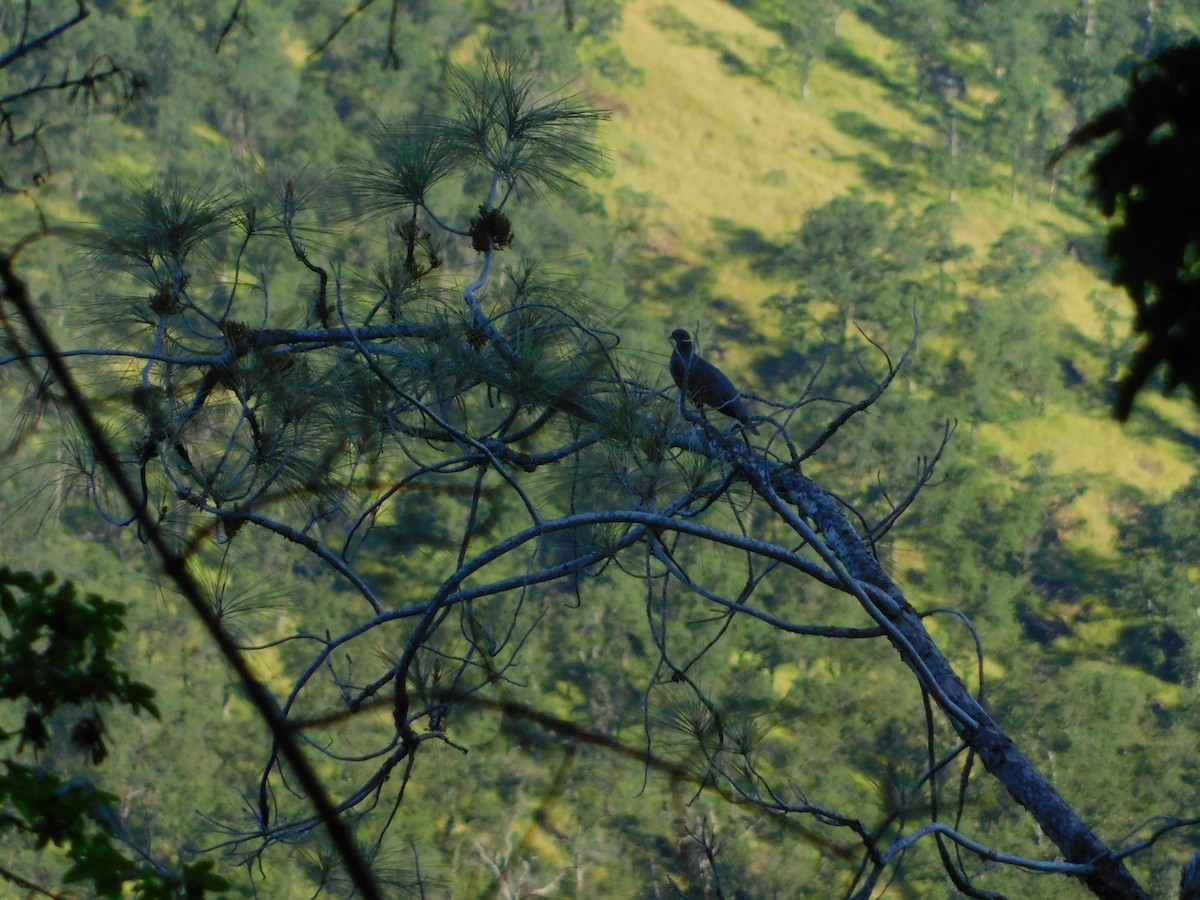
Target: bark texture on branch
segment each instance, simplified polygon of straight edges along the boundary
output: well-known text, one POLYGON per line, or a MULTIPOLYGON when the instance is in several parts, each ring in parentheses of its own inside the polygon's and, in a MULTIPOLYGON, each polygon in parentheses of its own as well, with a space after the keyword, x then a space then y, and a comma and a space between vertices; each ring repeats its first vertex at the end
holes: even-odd
POLYGON ((1092 865, 1090 872, 1078 877, 1096 896, 1108 900, 1148 900, 1148 895, 1109 847, 1091 829, 1053 785, 1020 750, 963 683, 924 626, 918 614, 867 547, 835 498, 819 485, 782 464, 772 463, 734 441, 727 449, 752 481, 764 484, 810 520, 853 580, 879 589, 890 602, 878 606, 904 640, 889 637, 905 663, 923 682, 928 672, 936 682, 930 690, 964 742, 974 749, 984 766, 1033 817, 1070 863, 1092 865))

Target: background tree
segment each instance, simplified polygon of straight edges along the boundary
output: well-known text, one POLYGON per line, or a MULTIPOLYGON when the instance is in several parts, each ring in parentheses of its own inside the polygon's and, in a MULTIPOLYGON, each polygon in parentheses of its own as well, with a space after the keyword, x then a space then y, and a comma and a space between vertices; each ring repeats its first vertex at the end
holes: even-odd
POLYGON ((0 127, 6 146, 6 166, 0 173, 0 187, 7 193, 41 184, 52 172, 54 162, 43 139, 54 123, 47 117, 66 100, 86 107, 128 104, 142 86, 141 78, 121 66, 110 54, 98 53, 80 71, 78 62, 65 64, 59 47, 75 36, 74 32, 91 13, 83 0, 76 0, 73 10, 69 5, 30 3, 5 11, 5 44, 0 53, 0 127))
POLYGON ((754 13, 779 34, 782 42, 781 52, 782 60, 795 66, 798 71, 800 94, 806 101, 810 96, 811 80, 815 64, 824 57, 837 35, 837 22, 846 4, 840 0, 816 0, 810 3, 798 3, 790 2, 754 3, 754 13))
POLYGON ((1048 312, 1051 299, 1037 290, 1038 275, 1047 265, 1042 245, 1028 229, 1016 228, 1005 232, 989 249, 987 261, 978 267, 979 292, 970 295, 952 327, 966 339, 959 345, 951 365, 952 378, 961 376, 963 382, 946 386, 975 405, 976 410, 1002 414, 1004 407, 1015 403, 1024 408, 1036 408, 1054 397, 1059 389, 1059 378, 1053 350, 1055 336, 1048 312))
MULTIPOLYGON (((56 587, 54 575, 39 576, 0 567, 0 609, 4 623, 1 650, 7 663, 0 681, 3 723, 0 735, 7 752, 0 781, 0 830, 39 852, 51 844, 62 850, 70 865, 62 876, 65 883, 88 884, 98 897, 119 897, 129 887, 142 897, 202 896, 227 890, 231 885, 213 873, 213 860, 185 864, 176 871, 148 856, 133 860, 119 846, 126 840, 115 805, 119 798, 99 788, 87 778, 62 778, 51 761, 55 753, 74 752, 87 755, 95 766, 105 762, 111 738, 101 709, 121 705, 159 717, 152 688, 129 677, 112 657, 123 622, 123 606, 94 595, 80 597, 70 582, 56 587)), ((35 871, 0 868, 0 877, 16 889, 51 896, 45 885, 52 874, 43 870, 44 860, 26 860, 35 871)))
POLYGON ((1011 176, 1010 184, 1013 198, 1023 195, 1031 199, 1043 175, 1044 163, 1055 133, 1056 99, 1052 91, 1054 68, 1042 45, 1042 10, 1027 4, 1011 3, 980 4, 976 14, 987 42, 989 76, 987 82, 994 91, 994 98, 985 109, 985 116, 995 121, 986 129, 991 139, 1002 141, 998 154, 1007 157, 1011 176))
POLYGON ((822 342, 827 341, 836 355, 831 377, 853 378, 853 366, 847 364, 856 343, 856 329, 866 327, 879 334, 903 333, 917 309, 922 320, 936 321, 955 287, 944 267, 962 258, 970 249, 955 242, 949 230, 953 209, 934 203, 915 215, 898 203, 891 206, 879 200, 868 200, 856 191, 809 211, 790 245, 773 264, 795 277, 794 289, 773 299, 789 331, 806 344, 810 355, 819 353, 822 342))

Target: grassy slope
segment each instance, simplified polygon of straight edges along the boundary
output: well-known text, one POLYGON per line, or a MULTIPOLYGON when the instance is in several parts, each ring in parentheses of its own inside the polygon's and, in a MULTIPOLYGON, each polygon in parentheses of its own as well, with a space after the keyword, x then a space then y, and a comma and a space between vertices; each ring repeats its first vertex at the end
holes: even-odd
MULTIPOLYGON (((589 87, 615 110, 603 140, 613 151, 613 179, 601 187, 614 214, 622 215, 622 187, 646 196, 643 240, 653 249, 714 269, 713 291, 735 298, 767 342, 779 340, 779 329, 763 301, 782 286, 720 251, 720 220, 758 230, 769 239, 782 240, 795 231, 807 210, 863 183, 855 156, 880 152, 837 128, 838 113, 866 114, 876 126, 914 141, 927 140, 925 126, 891 102, 883 85, 825 62, 817 65, 808 102, 800 98, 799 85, 770 75, 764 60, 777 39, 721 0, 633 0, 625 8, 620 44, 637 76, 616 85, 599 80, 589 87)), ((1098 486, 1128 481, 1155 497, 1165 497, 1195 473, 1195 452, 1161 434, 1147 435, 1143 427, 1118 427, 1099 404, 1074 394, 1067 405, 1050 406, 1017 425, 964 420, 962 430, 1017 463, 1047 452, 1059 473, 1078 473, 1098 486)), ((1019 224, 1043 232, 1051 243, 1065 242, 1064 234, 1087 233, 1093 223, 1071 217, 1049 203, 1014 203, 1006 186, 961 192, 958 239, 982 251, 1006 229, 1019 224)), ((1043 290, 1059 304, 1064 329, 1098 340, 1101 330, 1088 297, 1094 292, 1125 314, 1127 301, 1083 265, 1065 259, 1048 273, 1043 290)), ((895 80, 902 81, 907 60, 898 49, 847 12, 839 22, 841 35, 856 53, 895 71, 895 80)), ((1085 492, 1073 511, 1085 521, 1076 537, 1101 550, 1111 538, 1105 490, 1085 492)), ((655 308, 665 324, 710 319, 710 296, 698 296, 681 306, 655 308)), ((1197 416, 1187 403, 1147 398, 1143 404, 1184 429, 1196 431, 1197 416)), ((636 349, 666 354, 657 334, 641 334, 630 341, 636 349)), ((969 441, 960 437, 960 452, 969 452, 969 441)), ((927 200, 940 199, 930 183, 927 200)))

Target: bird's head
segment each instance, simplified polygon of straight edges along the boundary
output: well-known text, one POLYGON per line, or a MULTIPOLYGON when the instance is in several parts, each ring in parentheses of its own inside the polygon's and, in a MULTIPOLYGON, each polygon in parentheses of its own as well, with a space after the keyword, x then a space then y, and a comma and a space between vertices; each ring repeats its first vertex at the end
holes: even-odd
POLYGON ((690 350, 692 342, 692 338, 689 332, 684 329, 675 329, 670 336, 670 340, 679 347, 681 351, 690 350))

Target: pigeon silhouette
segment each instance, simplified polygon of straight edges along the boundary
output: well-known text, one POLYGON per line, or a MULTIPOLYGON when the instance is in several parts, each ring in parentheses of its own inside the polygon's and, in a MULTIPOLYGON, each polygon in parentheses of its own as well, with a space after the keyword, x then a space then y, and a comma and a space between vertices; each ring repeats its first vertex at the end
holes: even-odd
POLYGON ((726 375, 715 366, 695 354, 691 333, 683 329, 675 329, 669 336, 674 345, 669 366, 671 374, 676 384, 686 397, 699 407, 709 407, 735 419, 754 433, 758 433, 737 389, 726 375))

